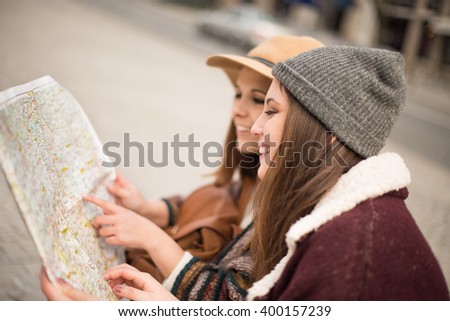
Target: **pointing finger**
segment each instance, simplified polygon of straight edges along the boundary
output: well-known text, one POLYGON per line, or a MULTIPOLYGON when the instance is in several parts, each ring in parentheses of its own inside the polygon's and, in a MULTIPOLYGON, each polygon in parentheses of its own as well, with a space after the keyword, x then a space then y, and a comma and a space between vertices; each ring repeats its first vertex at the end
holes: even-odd
POLYGON ((118 206, 113 203, 103 200, 96 198, 90 195, 86 195, 88 196, 84 196, 83 199, 88 202, 92 203, 100 207, 106 211, 109 212, 113 213, 117 210, 118 206))

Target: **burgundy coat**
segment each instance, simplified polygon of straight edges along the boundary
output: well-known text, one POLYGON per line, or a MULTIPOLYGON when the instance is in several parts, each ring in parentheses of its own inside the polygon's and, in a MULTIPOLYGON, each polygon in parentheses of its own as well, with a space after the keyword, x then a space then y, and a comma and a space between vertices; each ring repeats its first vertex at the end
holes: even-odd
MULTIPOLYGON (((317 226, 316 221, 297 222, 296 228, 291 228, 290 233, 296 237, 291 245, 291 251, 279 268, 254 285, 249 291, 251 298, 267 300, 449 300, 449 292, 441 269, 431 249, 405 205, 404 199, 409 195, 405 187, 397 191, 393 191, 359 202, 349 210, 338 213, 317 226)), ((330 198, 334 202, 322 213, 330 213, 331 209, 340 207, 338 203, 346 197, 345 192, 330 198)), ((384 173, 387 183, 396 170, 391 173, 384 173)), ((389 182, 381 190, 392 187, 389 182)), ((369 188, 361 193, 370 195, 369 188)), ((371 184, 363 180, 364 186, 371 184)), ((320 217, 313 212, 309 215, 320 217)), ((356 193, 352 191, 349 195, 356 193)))

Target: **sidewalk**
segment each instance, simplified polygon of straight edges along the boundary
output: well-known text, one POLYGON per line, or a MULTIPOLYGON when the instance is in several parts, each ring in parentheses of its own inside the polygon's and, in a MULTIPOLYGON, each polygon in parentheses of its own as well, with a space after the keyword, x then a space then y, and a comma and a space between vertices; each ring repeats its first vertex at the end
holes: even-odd
MULTIPOLYGON (((201 146, 210 141, 222 142, 227 128, 233 91, 224 74, 216 69, 206 67, 204 54, 163 36, 158 31, 136 26, 132 18, 123 19, 108 12, 92 6, 89 1, 31 0, 0 0, 0 61, 0 91, 49 74, 79 100, 101 140, 119 142, 123 145, 124 133, 130 133, 131 140, 145 143, 153 142, 157 153, 155 157, 160 160, 162 142, 171 142, 177 133, 184 142, 192 132, 201 146)), ((39 274, 42 263, 20 213, 3 173, 0 169, 0 254, 0 300, 44 300, 39 284, 39 274)), ((174 166, 170 158, 170 166, 159 168, 149 166, 139 167, 135 153, 129 168, 119 167, 119 171, 137 186, 145 197, 156 198, 177 194, 185 195, 199 186, 211 182, 212 176, 205 176, 216 170, 205 166, 195 167, 174 166)), ((201 148, 195 150, 195 160, 201 160, 201 148)), ((187 162, 186 154, 183 149, 180 153, 180 159, 187 162)))
POLYGON ((424 109, 426 109, 429 115, 422 113, 419 115, 425 118, 429 117, 431 122, 432 121, 450 130, 450 93, 448 89, 450 88, 450 83, 439 80, 426 75, 421 75, 418 73, 408 79, 408 84, 407 101, 424 109))

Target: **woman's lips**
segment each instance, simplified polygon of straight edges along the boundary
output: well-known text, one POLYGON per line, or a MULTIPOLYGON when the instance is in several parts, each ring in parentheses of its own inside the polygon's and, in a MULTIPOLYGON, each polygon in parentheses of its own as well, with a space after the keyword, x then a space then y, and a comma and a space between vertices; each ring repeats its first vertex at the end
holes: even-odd
POLYGON ((242 133, 246 133, 250 132, 250 127, 242 126, 236 126, 236 128, 237 132, 242 133))
POLYGON ((260 143, 259 145, 259 149, 258 151, 260 155, 260 157, 264 156, 268 154, 270 150, 270 147, 267 145, 263 143, 260 143))

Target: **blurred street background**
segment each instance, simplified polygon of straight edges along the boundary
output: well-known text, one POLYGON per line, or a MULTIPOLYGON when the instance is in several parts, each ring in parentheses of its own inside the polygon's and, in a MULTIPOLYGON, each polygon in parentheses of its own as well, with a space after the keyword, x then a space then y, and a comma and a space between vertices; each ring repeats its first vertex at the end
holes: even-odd
MULTIPOLYGON (((76 97, 88 115, 102 142, 117 141, 123 146, 125 133, 129 133, 131 141, 154 144, 154 159, 159 160, 163 142, 171 142, 176 134, 185 142, 191 133, 202 146, 209 140, 222 143, 229 123, 233 91, 225 75, 221 71, 205 66, 205 60, 209 55, 217 53, 244 53, 252 46, 277 33, 312 35, 328 45, 341 44, 386 48, 403 52, 406 61, 408 85, 407 104, 384 150, 399 152, 413 175, 407 205, 437 257, 450 287, 450 18, 450 0, 355 0, 351 1, 263 0, 248 1, 228 0, 175 0, 171 1, 135 0, 0 0, 0 91, 49 74, 76 97)), ((0 300, 43 300, 38 279, 41 262, 2 172, 0 179, 0 300)), ((149 166, 139 167, 137 155, 132 152, 130 168, 121 166, 117 169, 136 185, 146 197, 155 198, 176 194, 186 195, 197 187, 211 181, 209 174, 216 170, 201 164, 202 147, 196 149, 195 158, 201 163, 199 167, 190 166, 183 152, 180 158, 186 160, 186 167, 177 167, 169 156, 169 167, 157 168, 149 166)))

